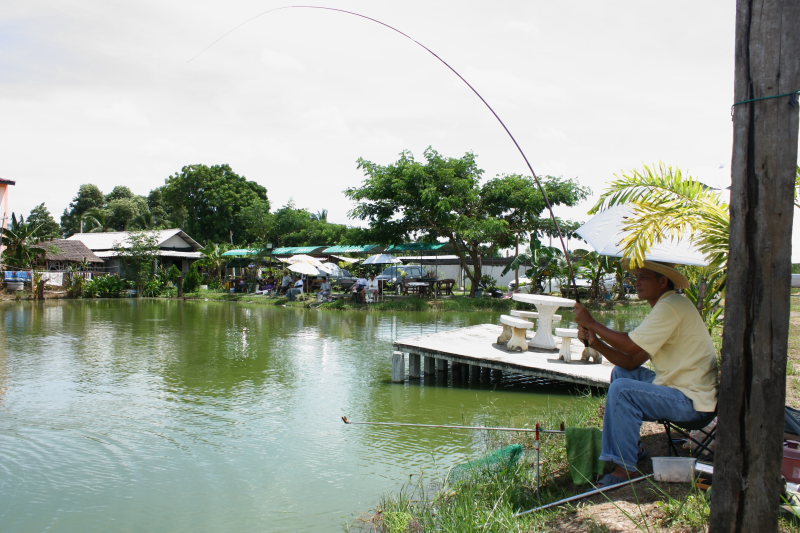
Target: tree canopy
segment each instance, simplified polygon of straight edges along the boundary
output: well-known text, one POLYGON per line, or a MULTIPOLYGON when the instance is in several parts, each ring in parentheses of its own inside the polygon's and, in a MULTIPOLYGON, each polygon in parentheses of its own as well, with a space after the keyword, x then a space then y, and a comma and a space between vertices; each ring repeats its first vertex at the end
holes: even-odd
POLYGON ((227 164, 210 166, 198 164, 183 167, 181 171, 169 177, 161 190, 164 204, 171 214, 172 221, 200 242, 230 242, 238 244, 246 243, 249 237, 247 228, 244 224, 245 219, 239 216, 243 209, 257 205, 263 213, 269 210, 266 188, 235 173, 227 164))
POLYGON ((62 233, 60 225, 54 219, 43 202, 32 209, 27 219, 26 223, 32 228, 36 228, 36 238, 39 240, 45 240, 58 239, 62 237, 62 233))
MULTIPOLYGON (((357 203, 350 213, 354 217, 368 222, 374 236, 384 244, 408 239, 434 241, 445 239, 452 244, 471 283, 473 292, 480 283, 482 258, 496 253, 498 249, 514 244, 518 234, 540 231, 535 224, 546 207, 542 194, 531 178, 515 175, 496 177, 482 186, 480 180, 483 172, 477 165, 473 154, 467 153, 459 159, 444 157, 431 147, 424 151, 425 162, 417 162, 409 151, 403 151, 395 163, 383 166, 360 158, 357 165, 367 176, 361 187, 346 189, 345 194, 357 203)), ((547 176, 540 179, 552 205, 573 205, 587 196, 588 191, 573 181, 547 176)))
POLYGON ((78 192, 64 212, 61 218, 61 223, 62 229, 65 235, 71 235, 81 231, 81 217, 89 210, 93 208, 103 208, 105 204, 105 198, 99 187, 93 184, 84 184, 79 187, 78 192))

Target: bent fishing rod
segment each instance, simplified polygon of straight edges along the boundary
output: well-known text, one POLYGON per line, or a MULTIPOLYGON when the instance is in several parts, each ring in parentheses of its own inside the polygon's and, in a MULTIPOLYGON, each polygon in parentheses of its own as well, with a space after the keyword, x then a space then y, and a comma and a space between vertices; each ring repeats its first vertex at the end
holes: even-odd
MULTIPOLYGON (((465 84, 479 99, 497 120, 513 143, 529 170, 542 196, 557 233, 567 263, 569 278, 572 283, 575 293, 575 298, 579 303, 579 295, 572 262, 564 240, 563 234, 554 213, 552 205, 546 192, 524 151, 505 123, 494 109, 475 87, 471 84, 453 67, 439 55, 428 47, 408 34, 389 24, 375 18, 353 11, 334 7, 311 5, 291 5, 274 8, 257 14, 229 30, 213 41, 189 60, 191 62, 224 38, 243 26, 263 16, 280 10, 291 9, 312 9, 330 11, 353 16, 378 24, 410 40, 425 50, 445 66, 465 84)), ((584 345, 588 347, 588 340, 584 340, 584 345)))

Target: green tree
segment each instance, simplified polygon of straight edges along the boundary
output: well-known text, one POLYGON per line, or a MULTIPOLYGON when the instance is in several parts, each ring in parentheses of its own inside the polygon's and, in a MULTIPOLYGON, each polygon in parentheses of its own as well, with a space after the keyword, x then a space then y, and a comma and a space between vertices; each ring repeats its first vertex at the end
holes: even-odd
MULTIPOLYGON (((308 210, 295 208, 294 203, 290 201, 275 212, 273 222, 270 240, 277 246, 291 246, 312 245, 307 240, 307 233, 306 231, 312 222, 312 215, 308 210)), ((312 243, 315 244, 327 244, 325 243, 312 243)))
POLYGON ((147 197, 147 203, 149 211, 149 215, 143 215, 147 218, 145 223, 140 222, 139 227, 150 229, 162 229, 178 227, 180 225, 173 221, 169 215, 168 208, 163 196, 163 187, 158 187, 150 192, 147 197))
POLYGON ((61 218, 62 233, 68 236, 81 231, 81 218, 89 209, 96 208, 102 208, 105 204, 105 198, 101 190, 96 185, 90 184, 84 184, 79 187, 78 192, 64 212, 61 218))
POLYGON ((525 275, 530 279, 535 293, 549 290, 549 285, 546 281, 561 278, 561 266, 559 260, 563 255, 562 249, 556 247, 544 246, 538 239, 534 239, 525 251, 517 254, 514 258, 503 270, 503 274, 521 268, 526 268, 525 275))
POLYGON ((61 227, 52 216, 43 202, 32 209, 27 218, 27 224, 37 229, 36 237, 41 240, 49 240, 62 238, 61 227))
POLYGON ((211 243, 202 248, 203 258, 196 262, 196 265, 204 267, 213 273, 214 286, 221 286, 225 267, 230 259, 222 255, 230 248, 227 244, 211 243))
POLYGON ((201 242, 227 242, 246 243, 247 232, 238 214, 245 208, 260 202, 268 204, 266 188, 237 174, 227 165, 208 166, 199 164, 182 167, 181 171, 167 178, 163 191, 163 200, 175 222, 188 233, 201 242))
POLYGON ((116 243, 114 249, 125 267, 126 277, 130 277, 135 284, 139 295, 145 294, 145 287, 154 280, 156 275, 159 248, 157 235, 151 232, 131 232, 127 238, 129 247, 122 243, 116 243))
POLYGON ((243 228, 245 234, 243 239, 245 243, 252 243, 265 244, 270 241, 271 236, 274 224, 274 217, 269 211, 269 203, 264 201, 258 201, 247 206, 243 207, 237 215, 239 226, 243 228))
POLYGON ((126 186, 118 186, 113 187, 112 191, 105 196, 105 201, 110 202, 114 200, 125 199, 130 199, 134 198, 134 195, 130 189, 126 186))
POLYGON ((116 231, 122 231, 130 229, 148 229, 136 225, 149 211, 145 197, 132 196, 125 198, 126 197, 113 198, 109 200, 106 205, 106 210, 108 214, 108 225, 116 231))
MULTIPOLYGON (((580 223, 558 219, 554 223, 547 212, 545 199, 532 177, 515 174, 496 178, 487 182, 483 188, 483 195, 487 203, 488 214, 505 219, 514 235, 515 256, 520 254, 520 244, 530 239, 532 249, 538 248, 537 244, 545 237, 567 239, 573 237, 580 223), (546 213, 543 219, 541 213, 546 213)), ((556 199, 558 204, 574 205, 588 196, 590 190, 579 185, 576 181, 552 176, 539 177, 548 199, 556 199)))
POLYGON ((596 302, 602 300, 605 290, 602 282, 606 275, 616 273, 616 265, 620 263, 619 259, 611 257, 599 255, 597 252, 584 250, 575 250, 576 264, 578 274, 589 281, 590 285, 589 290, 589 299, 596 302))
POLYGON ((115 229, 112 224, 110 213, 106 208, 91 208, 84 213, 81 217, 81 228, 83 232, 91 233, 112 231, 115 229))
MULTIPOLYGON (((350 215, 368 222, 379 242, 388 243, 408 239, 421 239, 431 241, 445 239, 451 243, 462 267, 471 281, 471 295, 478 288, 483 257, 494 255, 499 248, 513 245, 524 221, 538 216, 544 208, 544 202, 532 180, 518 176, 497 177, 481 187, 480 180, 483 171, 477 167, 474 154, 468 153, 459 159, 444 157, 429 147, 424 153, 425 163, 417 162, 409 151, 404 151, 395 163, 383 167, 363 159, 358 159, 358 166, 367 176, 361 187, 346 189, 345 194, 357 203, 350 215)), ((564 204, 571 205, 571 198, 586 194, 580 190, 571 190, 567 196, 556 193, 557 187, 552 178, 547 178, 544 186, 554 191, 554 197, 549 198, 552 205, 564 204)))
POLYGON ((44 256, 45 250, 41 247, 36 245, 37 241, 37 232, 40 227, 26 223, 23 216, 17 217, 12 213, 11 221, 8 228, 1 228, 0 241, 5 248, 2 254, 3 264, 8 267, 20 269, 32 269, 37 262, 44 256))

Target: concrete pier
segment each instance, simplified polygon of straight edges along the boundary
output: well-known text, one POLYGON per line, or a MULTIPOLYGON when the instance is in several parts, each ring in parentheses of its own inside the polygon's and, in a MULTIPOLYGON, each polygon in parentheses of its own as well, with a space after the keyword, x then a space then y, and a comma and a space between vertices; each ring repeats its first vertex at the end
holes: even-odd
POLYGON ((489 371, 501 371, 551 380, 600 387, 608 387, 612 365, 605 361, 601 364, 580 362, 583 346, 576 341, 571 343, 572 363, 567 363, 559 358, 558 347, 554 350, 529 349, 525 352, 509 352, 504 345, 495 344, 502 329, 500 325, 483 324, 474 326, 414 337, 399 339, 394 342, 392 381, 401 382, 406 380, 405 354, 409 354, 409 379, 419 379, 421 366, 425 376, 433 376, 438 373, 447 374, 449 363, 454 374, 464 368, 469 381, 473 382, 483 374, 488 375, 489 371))

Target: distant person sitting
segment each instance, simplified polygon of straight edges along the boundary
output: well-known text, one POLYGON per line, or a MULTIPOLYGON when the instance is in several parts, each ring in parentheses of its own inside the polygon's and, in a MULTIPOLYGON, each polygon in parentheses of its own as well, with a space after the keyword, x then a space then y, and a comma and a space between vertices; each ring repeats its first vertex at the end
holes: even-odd
POLYGON ((352 290, 354 294, 354 299, 359 302, 365 302, 366 291, 369 281, 365 278, 357 278, 352 290))
POLYGON ((374 274, 370 274, 368 283, 366 287, 366 293, 368 301, 377 301, 380 293, 379 281, 376 279, 374 274))
POLYGON ((303 293, 303 286, 304 286, 302 278, 296 276, 295 279, 294 286, 286 292, 286 294, 289 300, 292 301, 296 300, 298 296, 303 293))
POLYGON ((278 290, 278 294, 283 294, 287 292, 291 286, 292 282, 291 276, 286 272, 281 280, 280 286, 278 290))
POLYGON ((275 278, 271 276, 264 282, 261 293, 267 295, 272 295, 276 288, 275 278))
POLYGON ((330 299, 331 293, 331 284, 328 280, 324 275, 322 278, 322 282, 320 285, 318 294, 320 300, 326 300, 330 299))

